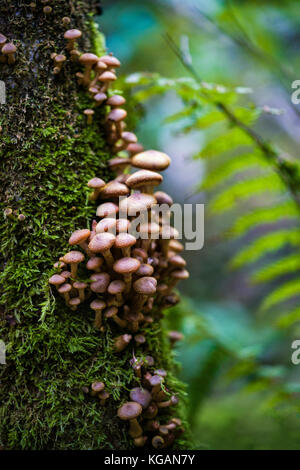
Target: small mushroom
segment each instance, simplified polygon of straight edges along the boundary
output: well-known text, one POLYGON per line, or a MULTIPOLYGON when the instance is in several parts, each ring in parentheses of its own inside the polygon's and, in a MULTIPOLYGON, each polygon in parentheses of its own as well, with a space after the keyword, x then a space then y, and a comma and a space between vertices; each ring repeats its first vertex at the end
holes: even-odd
POLYGON ((90 236, 91 232, 89 229, 80 229, 75 231, 74 231, 69 239, 69 243, 71 246, 78 245, 85 251, 90 255, 91 253, 88 248, 88 246, 87 241, 90 236))
POLYGON ((79 296, 80 301, 83 302, 85 300, 85 296, 84 292, 88 285, 87 284, 87 283, 79 281, 75 281, 73 284, 73 287, 78 290, 79 296))
POLYGON ((66 60, 66 56, 62 54, 56 54, 53 60, 54 60, 55 67, 59 70, 57 71, 60 72, 64 63, 66 60))
POLYGON ((133 283, 133 287, 136 293, 132 300, 132 306, 135 311, 140 311, 143 307, 149 296, 155 294, 157 282, 155 278, 146 276, 141 278, 140 278, 133 283))
POLYGON ((115 234, 116 232, 116 228, 117 222, 116 218, 110 217, 104 217, 96 226, 96 233, 110 232, 111 233, 115 234))
POLYGON ((126 158, 118 157, 116 157, 108 161, 108 164, 111 170, 115 172, 116 172, 117 176, 121 175, 127 168, 130 164, 130 160, 126 158))
POLYGON ((131 159, 131 163, 133 167, 149 170, 156 171, 162 171, 166 169, 170 165, 171 161, 170 157, 167 154, 153 150, 147 150, 147 151, 134 155, 131 159))
POLYGON ((125 328, 127 323, 126 321, 121 319, 118 315, 118 308, 117 308, 114 306, 107 308, 104 314, 107 319, 112 318, 115 322, 119 326, 122 328, 125 328))
POLYGON ((122 129, 121 122, 126 118, 127 114, 126 110, 125 110, 121 108, 115 108, 111 110, 107 117, 108 122, 114 123, 118 137, 120 137, 122 133, 122 129))
POLYGON ((130 157, 132 157, 138 153, 142 152, 144 149, 144 148, 141 144, 137 143, 131 143, 127 146, 126 150, 129 154, 130 157))
POLYGON ((126 285, 124 281, 120 280, 114 280, 109 284, 108 289, 107 288, 109 294, 116 297, 116 304, 118 305, 122 305, 124 300, 122 294, 122 293, 125 289, 126 285))
POLYGON ((110 268, 114 263, 114 259, 111 253, 110 249, 114 245, 115 239, 116 237, 112 234, 108 232, 102 232, 104 233, 99 233, 95 235, 95 236, 90 242, 88 246, 91 251, 96 254, 101 253, 105 259, 106 263, 110 268))
POLYGON ((132 335, 128 334, 123 334, 125 335, 121 335, 115 338, 114 339, 114 348, 116 352, 120 352, 124 350, 128 345, 130 342, 132 338, 132 335))
POLYGON ((129 188, 124 184, 114 180, 106 184, 101 190, 101 196, 106 199, 109 198, 114 200, 120 197, 126 197, 130 192, 129 188))
POLYGON ((113 268, 116 273, 124 275, 124 280, 126 284, 125 293, 129 292, 131 286, 132 274, 138 270, 140 266, 141 263, 135 258, 127 257, 125 257, 118 260, 113 264, 113 268))
POLYGON ((66 304, 68 304, 70 300, 70 292, 72 288, 72 286, 70 284, 66 283, 64 284, 63 284, 58 288, 58 292, 64 297, 66 304))
POLYGON ((95 76, 93 80, 92 80, 90 85, 93 87, 94 86, 97 84, 99 77, 107 68, 107 65, 102 61, 100 60, 99 59, 94 68, 95 72, 95 76))
POLYGON ((130 395, 131 400, 136 402, 140 404, 144 409, 148 408, 152 400, 152 398, 151 394, 147 389, 140 387, 136 387, 131 390, 130 395))
POLYGON ((119 233, 116 237, 115 243, 115 247, 121 249, 124 257, 130 257, 130 255, 131 247, 135 245, 136 243, 136 238, 132 235, 128 233, 122 232, 123 233, 119 233))
POLYGON ((101 266, 102 266, 104 261, 103 258, 98 258, 100 257, 93 256, 93 257, 89 259, 86 265, 87 270, 91 270, 99 273, 101 270, 101 266))
POLYGON ((79 297, 74 297, 69 300, 69 305, 71 309, 75 311, 76 310, 78 306, 81 302, 79 297))
POLYGON ((95 311, 95 319, 94 324, 95 328, 100 329, 102 325, 102 310, 106 307, 106 303, 103 301, 99 299, 95 299, 97 300, 92 301, 90 305, 91 309, 95 311))
POLYGON ((106 70, 108 71, 104 71, 98 78, 98 81, 103 83, 103 84, 100 90, 101 93, 106 93, 110 84, 111 83, 115 81, 117 77, 116 76, 112 71, 106 70))
POLYGON ((119 95, 114 95, 107 99, 107 105, 108 105, 113 108, 117 108, 123 106, 126 102, 125 98, 123 96, 119 95))
POLYGON ((105 55, 101 57, 100 56, 100 60, 106 64, 109 69, 112 69, 119 68, 121 64, 119 60, 115 57, 111 55, 105 55))
POLYGON ((121 420, 125 420, 129 421, 130 428, 129 429, 129 433, 132 438, 136 438, 142 435, 143 430, 142 429, 137 420, 138 416, 140 416, 142 412, 142 407, 139 403, 132 401, 133 402, 128 402, 121 406, 118 410, 118 416, 121 420))
POLYGON ((96 396, 105 389, 105 385, 104 383, 100 381, 97 381, 92 383, 91 388, 92 390, 90 394, 92 395, 90 396, 96 396))
POLYGON ((147 436, 140 436, 138 437, 133 439, 134 445, 137 447, 143 447, 145 444, 148 438, 147 436))
POLYGON ((92 292, 98 293, 102 294, 106 292, 109 284, 110 282, 110 276, 108 273, 104 272, 102 273, 96 273, 91 276, 91 279, 92 283, 90 284, 90 288, 92 292))
POLYGON ((3 55, 7 57, 7 62, 10 66, 11 65, 15 63, 15 54, 17 49, 16 46, 12 43, 7 43, 2 47, 1 51, 3 55))
MULTIPOLYGON (((81 64, 83 64, 85 68, 82 80, 83 85, 88 86, 90 85, 90 78, 91 72, 93 65, 97 63, 99 59, 98 58, 95 54, 89 53, 85 53, 80 56, 79 60, 81 64)), ((72 49, 74 48, 73 46, 72 49)))
POLYGON ((107 96, 106 94, 101 92, 97 92, 93 97, 93 99, 95 102, 96 106, 100 106, 107 98, 107 96))
POLYGON ((178 398, 175 396, 171 396, 171 398, 170 399, 166 401, 162 401, 158 402, 157 403, 158 408, 164 408, 169 407, 178 403, 178 398))
POLYGON ((110 394, 106 391, 105 390, 103 391, 98 394, 98 398, 100 399, 100 404, 101 406, 105 406, 106 401, 110 396, 110 394))
POLYGON ((152 441, 152 446, 156 449, 162 448, 163 447, 165 443, 163 437, 159 435, 157 435, 153 437, 151 443, 152 441))
POLYGON ((158 185, 162 182, 163 178, 159 173, 153 171, 147 170, 139 170, 131 175, 127 180, 126 184, 132 189, 142 189, 146 193, 152 194, 154 186, 158 185))
POLYGON ((99 178, 95 177, 88 181, 88 187, 93 189, 93 193, 90 196, 90 200, 96 200, 98 197, 102 188, 104 187, 106 183, 101 179, 99 178))
POLYGON ((93 120, 93 116, 95 113, 95 111, 91 109, 86 109, 85 108, 84 113, 87 118, 87 123, 88 125, 92 124, 93 120))
POLYGON ((78 266, 78 264, 84 260, 84 256, 81 252, 77 251, 71 251, 64 255, 63 260, 66 264, 70 264, 71 268, 71 275, 73 279, 75 279, 77 274, 78 266))
POLYGON ((67 30, 64 34, 64 38, 67 39, 67 49, 71 51, 71 50, 75 49, 75 44, 76 40, 80 38, 82 36, 82 32, 80 30, 74 29, 69 29, 71 30, 67 30))
POLYGON ((106 202, 98 206, 97 209, 96 215, 99 217, 106 217, 110 216, 115 215, 119 212, 119 207, 114 203, 110 202, 106 202))
POLYGON ((50 277, 49 281, 48 281, 50 284, 55 286, 58 291, 59 287, 60 286, 64 283, 65 283, 65 278, 62 276, 58 274, 54 274, 54 275, 50 277))

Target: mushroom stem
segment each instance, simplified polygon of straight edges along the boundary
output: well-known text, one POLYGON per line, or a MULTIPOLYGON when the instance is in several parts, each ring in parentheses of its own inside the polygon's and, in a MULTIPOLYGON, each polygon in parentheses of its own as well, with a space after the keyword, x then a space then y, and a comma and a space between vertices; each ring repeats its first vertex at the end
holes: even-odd
POLYGON ((143 431, 136 418, 129 420, 129 434, 132 438, 136 438, 142 435, 143 431))
POLYGON ((114 263, 114 259, 111 253, 110 249, 106 249, 108 250, 102 251, 103 256, 105 259, 106 263, 110 269, 112 267, 114 263))
POLYGON ((100 329, 102 325, 102 309, 98 309, 96 310, 95 311, 95 317, 94 324, 95 328, 100 330, 100 329))

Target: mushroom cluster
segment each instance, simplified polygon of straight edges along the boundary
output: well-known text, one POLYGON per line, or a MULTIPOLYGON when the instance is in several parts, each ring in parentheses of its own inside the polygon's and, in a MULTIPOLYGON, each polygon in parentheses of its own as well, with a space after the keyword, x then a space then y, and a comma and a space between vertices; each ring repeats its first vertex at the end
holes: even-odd
MULTIPOLYGON (((48 279, 72 310, 76 311, 80 305, 89 305, 94 312, 94 327, 102 333, 109 327, 114 332, 113 347, 116 354, 130 349, 132 356, 131 365, 141 386, 131 389, 130 400, 119 408, 118 415, 121 419, 129 421, 129 433, 136 446, 143 446, 150 436, 153 448, 170 446, 182 430, 179 418, 170 418, 169 408, 177 404, 178 400, 165 386, 166 373, 163 369, 151 370, 155 360, 147 355, 145 360, 134 358, 137 351, 143 358, 147 352, 147 337, 152 323, 161 319, 163 309, 174 305, 180 300, 174 289, 178 282, 189 277, 185 261, 180 254, 184 246, 178 241, 179 235, 176 229, 170 225, 170 211, 173 201, 169 195, 155 188, 164 180, 161 172, 169 167, 171 160, 165 153, 154 150, 144 150, 133 133, 125 130, 126 111, 122 108, 126 99, 110 92, 109 85, 116 80, 115 70, 121 63, 110 54, 98 58, 94 53, 79 54, 79 63, 84 66, 84 71, 76 74, 80 84, 88 89, 95 107, 103 103, 108 107, 106 118, 107 141, 113 158, 108 162, 116 177, 107 183, 97 176, 86 183, 90 191, 89 199, 97 204, 96 214, 89 228, 74 230, 68 241, 72 249, 54 264, 56 272, 48 279), (162 414, 163 425, 155 416, 162 414)), ((65 34, 69 54, 75 57, 76 43, 82 33, 78 30, 67 30, 65 34)), ((92 387, 92 394, 100 397, 101 405, 105 403, 103 382, 96 382, 92 387)), ((65 56, 52 55, 57 68, 61 67, 65 56)), ((86 109, 87 124, 92 124, 94 109, 86 109)))

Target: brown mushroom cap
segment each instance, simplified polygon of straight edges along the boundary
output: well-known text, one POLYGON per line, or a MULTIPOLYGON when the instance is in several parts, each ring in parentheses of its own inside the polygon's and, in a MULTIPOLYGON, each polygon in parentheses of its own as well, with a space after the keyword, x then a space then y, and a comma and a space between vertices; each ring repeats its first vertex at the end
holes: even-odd
POLYGON ((65 281, 65 277, 62 276, 57 274, 53 274, 55 275, 51 276, 48 282, 53 285, 57 286, 64 283, 65 281))
POLYGON ((117 221, 116 226, 117 232, 121 233, 126 232, 129 230, 130 226, 130 221, 128 219, 120 218, 117 221))
POLYGON ((182 280, 189 278, 189 272, 187 270, 183 269, 179 269, 172 272, 171 272, 170 276, 175 279, 182 280))
POLYGON ((91 386, 93 392, 94 392, 98 393, 103 391, 105 387, 105 384, 102 382, 100 382, 96 381, 98 382, 93 382, 91 386))
POLYGON ((64 34, 64 38, 70 40, 74 40, 78 39, 82 36, 82 32, 80 30, 74 29, 69 29, 71 30, 67 30, 64 34))
POLYGON ((125 131, 121 133, 121 136, 122 140, 128 143, 135 143, 137 142, 137 138, 135 134, 131 132, 125 131))
POLYGON ((103 301, 99 299, 94 299, 90 304, 91 309, 94 310, 101 310, 105 308, 106 307, 106 303, 103 301))
POLYGON ((127 115, 127 111, 121 108, 116 108, 111 110, 107 117, 107 119, 112 121, 115 122, 119 122, 125 119, 127 115))
POLYGON ((152 400, 152 396, 150 392, 148 390, 141 387, 136 387, 131 390, 130 395, 131 400, 140 404, 143 408, 147 408, 150 404, 152 400))
POLYGON ((133 235, 126 233, 119 233, 116 237, 115 243, 115 247, 120 249, 125 248, 131 247, 136 243, 136 239, 133 235))
POLYGON ((152 150, 148 150, 137 154, 132 157, 131 162, 132 166, 139 168, 156 171, 162 171, 166 169, 170 165, 171 161, 170 157, 166 154, 158 151, 152 150))
POLYGON ((94 258, 90 258, 87 263, 86 266, 88 270, 94 270, 99 269, 103 264, 105 259, 97 257, 92 257, 94 258))
POLYGON ((173 251, 178 253, 183 251, 184 250, 184 246, 177 240, 174 239, 170 241, 169 245, 169 249, 173 250, 173 251))
POLYGON ((72 245, 76 245, 81 243, 85 241, 89 238, 90 234, 91 233, 89 229, 81 229, 74 231, 69 239, 69 244, 72 245))
POLYGON ((71 251, 64 255, 63 260, 66 264, 70 264, 82 262, 85 258, 83 254, 81 252, 77 251, 71 251))
POLYGON ((107 288, 109 294, 114 295, 119 294, 123 292, 126 286, 125 282, 121 280, 114 280, 109 284, 108 289, 107 288))
POLYGON ((144 149, 144 148, 141 144, 137 143, 130 143, 127 147, 126 149, 130 154, 132 156, 143 151, 144 149))
POLYGON ((88 286, 87 283, 80 281, 76 281, 73 283, 73 287, 76 289, 84 289, 88 286))
POLYGON ((94 110, 90 109, 85 109, 84 112, 85 115, 88 116, 93 116, 95 112, 94 110))
POLYGON ((122 106, 126 101, 124 97, 120 95, 114 95, 107 99, 107 105, 112 106, 122 106))
POLYGON ((101 92, 97 93, 96 93, 93 98, 97 103, 98 104, 99 104, 106 100, 107 96, 105 93, 101 92))
POLYGON ((113 72, 109 71, 105 71, 99 76, 98 80, 102 82, 108 82, 115 81, 117 77, 116 76, 113 72))
POLYGON ((107 66, 111 67, 116 68, 120 67, 121 63, 120 62, 116 57, 109 55, 105 55, 101 57, 100 56, 100 60, 106 64, 107 66))
POLYGON ((106 217, 99 222, 98 223, 96 227, 96 233, 108 232, 116 228, 117 221, 116 218, 106 217))
POLYGON ((4 45, 7 40, 7 37, 5 35, 1 34, 0 35, 0 47, 4 45))
POLYGON ((162 191, 158 191, 154 193, 154 197, 156 198, 158 204, 166 204, 170 206, 173 204, 173 199, 166 193, 162 191))
POLYGON ((100 72, 102 70, 106 70, 107 68, 107 64, 104 64, 106 63, 100 60, 99 59, 94 68, 97 72, 100 72))
POLYGON ((105 186, 106 183, 101 179, 96 177, 95 177, 90 180, 89 180, 87 184, 89 188, 96 189, 100 189, 105 186))
POLYGON ((54 62, 57 64, 61 64, 66 61, 66 56, 62 54, 57 54, 54 58, 54 62))
POLYGON ((67 293, 71 291, 72 287, 70 284, 66 283, 62 285, 58 290, 59 293, 62 294, 67 293))
POLYGON ((91 241, 88 246, 91 251, 95 253, 100 253, 106 250, 108 250, 114 245, 115 239, 116 237, 112 234, 108 232, 104 232, 102 233, 96 234, 91 241))
POLYGON ((6 43, 2 48, 1 50, 2 54, 7 55, 15 53, 17 49, 15 45, 12 43, 6 43))
POLYGON ((149 264, 147 264, 143 263, 137 271, 136 274, 139 276, 148 276, 146 277, 152 276, 153 272, 154 272, 154 268, 149 264))
POLYGON ((90 53, 85 53, 81 55, 79 59, 80 63, 84 64, 85 65, 92 65, 98 62, 99 58, 94 54, 90 53))
POLYGON ((101 196, 104 198, 114 198, 123 196, 127 196, 130 192, 129 188, 124 184, 120 183, 116 181, 112 181, 108 183, 102 188, 101 192, 101 196))
POLYGON ((93 292, 98 293, 105 293, 110 282, 110 276, 108 273, 104 272, 105 273, 98 273, 91 276, 92 283, 90 284, 90 288, 93 292))
POLYGON ((129 216, 130 214, 134 215, 139 212, 149 209, 154 205, 156 204, 156 200, 155 197, 150 194, 140 193, 135 193, 128 197, 129 198, 124 198, 120 203, 120 211, 128 212, 129 216))
POLYGON ((153 277, 146 276, 137 280, 133 283, 133 287, 135 291, 139 294, 146 295, 152 295, 156 292, 157 280, 153 277))
POLYGON ((107 318, 111 318, 118 314, 118 308, 117 308, 114 306, 111 307, 109 307, 105 312, 105 317, 107 318))
POLYGON ((153 222, 149 223, 140 224, 138 231, 142 235, 142 239, 146 237, 147 238, 158 238, 158 236, 160 232, 160 227, 157 223, 153 222))
POLYGON ((130 159, 128 159, 120 157, 116 157, 108 161, 109 167, 110 167, 112 171, 119 170, 124 170, 129 166, 131 162, 130 159))
POLYGON ((108 203, 104 203, 98 206, 97 209, 96 215, 99 217, 106 217, 108 216, 117 214, 119 210, 119 207, 115 204, 111 202, 106 202, 108 203))
POLYGON ((140 170, 130 175, 131 176, 127 179, 126 183, 130 188, 135 189, 139 188, 143 186, 148 185, 154 186, 158 185, 162 182, 163 178, 159 173, 153 171, 147 170, 140 170))
POLYGON ((129 420, 136 419, 142 412, 142 406, 138 403, 133 401, 131 402, 127 402, 118 409, 118 417, 123 420, 129 420))
POLYGON ((78 306, 81 302, 80 298, 79 297, 75 297, 69 300, 69 304, 73 307, 74 307, 78 306))
POLYGON ((175 255, 171 257, 168 261, 170 265, 175 267, 178 268, 184 268, 186 265, 186 261, 179 255, 175 255))
POLYGON ((128 257, 124 257, 116 261, 113 266, 114 271, 120 274, 130 274, 138 270, 140 266, 140 261, 135 258, 128 257))

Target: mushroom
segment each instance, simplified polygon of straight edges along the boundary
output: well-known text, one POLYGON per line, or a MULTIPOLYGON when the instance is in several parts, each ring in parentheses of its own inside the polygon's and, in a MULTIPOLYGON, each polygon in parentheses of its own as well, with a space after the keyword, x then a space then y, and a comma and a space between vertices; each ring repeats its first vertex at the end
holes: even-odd
POLYGON ((84 113, 87 118, 87 123, 88 125, 92 124, 93 118, 94 112, 95 114, 94 110, 90 109, 86 109, 85 108, 84 113))
POLYGON ((95 72, 95 76, 93 80, 91 82, 90 86, 92 86, 92 87, 96 85, 100 75, 107 69, 107 65, 102 61, 100 60, 99 59, 94 68, 95 72))
POLYGON ((57 68, 60 73, 61 70, 63 65, 66 60, 66 56, 62 54, 56 54, 53 60, 54 60, 55 67, 57 68))
POLYGON ((4 56, 7 56, 7 61, 9 65, 11 65, 15 63, 15 53, 17 49, 15 45, 12 43, 7 43, 2 47, 1 51, 4 56))
POLYGON ((80 301, 83 302, 85 300, 85 296, 84 292, 88 285, 87 284, 87 283, 79 281, 75 281, 73 284, 73 287, 78 290, 79 296, 80 301))
POLYGON ((64 34, 64 38, 67 39, 67 49, 71 51, 72 50, 75 48, 75 44, 76 40, 80 38, 82 36, 82 32, 80 30, 74 29, 69 29, 71 30, 67 30, 64 34))
POLYGON ((125 289, 126 285, 124 281, 120 280, 114 280, 109 284, 108 289, 107 288, 109 294, 116 297, 116 302, 115 300, 116 305, 122 305, 124 300, 122 294, 122 293, 125 289))
POLYGON ((132 338, 132 335, 128 334, 123 334, 125 335, 121 335, 115 338, 114 339, 114 348, 116 352, 120 352, 124 350, 130 342, 132 338))
POLYGON ((128 233, 122 232, 123 233, 119 233, 116 237, 115 243, 115 247, 121 249, 124 257, 130 257, 130 255, 131 247, 135 245, 136 243, 136 238, 132 235, 128 233))
POLYGON ((93 300, 90 305, 91 309, 95 311, 95 319, 94 324, 95 328, 100 329, 102 325, 102 310, 106 307, 106 303, 103 301, 99 299, 95 299, 97 300, 93 300))
POLYGON ((166 204, 169 206, 173 205, 173 199, 166 193, 162 191, 158 191, 154 193, 154 197, 156 198, 157 202, 160 206, 162 204, 166 204))
POLYGON ((107 319, 112 318, 115 322, 117 324, 122 328, 125 328, 127 323, 126 321, 121 319, 117 314, 118 314, 118 308, 117 308, 114 306, 107 308, 104 314, 107 319))
POLYGON ((71 61, 73 62, 77 62, 79 59, 80 55, 81 55, 79 51, 75 49, 74 49, 70 51, 71 61))
POLYGON ((136 387, 131 390, 130 395, 131 400, 136 402, 140 404, 144 409, 148 407, 152 401, 152 397, 150 392, 146 389, 141 387, 136 387))
POLYGON ((123 404, 118 410, 118 416, 121 420, 125 420, 129 421, 129 433, 132 438, 136 438, 142 435, 143 431, 137 420, 138 416, 140 416, 142 412, 142 407, 138 402, 133 401, 123 404))
POLYGON ((64 255, 63 260, 66 264, 70 264, 71 268, 71 275, 73 279, 75 279, 77 274, 78 266, 78 264, 84 260, 84 256, 81 252, 77 251, 71 251, 64 255))
POLYGON ((62 19, 62 23, 64 26, 68 26, 71 22, 71 19, 68 17, 63 17, 62 19))
POLYGON ((171 398, 170 399, 166 401, 162 401, 158 402, 157 403, 158 408, 165 408, 170 406, 175 405, 178 403, 178 398, 175 396, 171 396, 171 398))
POLYGON ((113 266, 114 271, 124 276, 124 280, 126 284, 125 293, 128 293, 130 290, 132 277, 132 273, 136 272, 139 268, 141 263, 135 258, 128 257, 124 257, 116 261, 113 266))
POLYGON ((58 291, 59 287, 60 286, 64 283, 65 283, 65 278, 62 276, 58 274, 54 274, 54 275, 50 277, 49 281, 48 281, 50 284, 55 286, 58 291))
POLYGON ((150 194, 139 193, 135 193, 126 198, 122 199, 119 206, 120 210, 120 215, 125 218, 130 217, 136 217, 138 213, 150 210, 151 207, 156 204, 156 199, 150 194))
POLYGON ((43 12, 47 15, 51 13, 52 13, 52 7, 48 5, 47 4, 44 8, 43 6, 43 12))
POLYGON ((94 190, 92 194, 90 196, 90 200, 96 200, 98 197, 102 188, 104 187, 106 183, 101 179, 96 177, 95 177, 88 181, 88 187, 93 189, 94 190))
POLYGON ((107 400, 110 396, 110 394, 106 391, 105 390, 103 391, 98 394, 98 398, 100 399, 100 404, 101 406, 105 406, 106 399, 107 400))
POLYGON ((96 233, 101 233, 105 232, 116 233, 116 226, 117 222, 116 218, 110 217, 104 217, 96 226, 96 233))
POLYGON ((90 284, 90 288, 92 292, 104 294, 102 293, 105 293, 110 282, 110 276, 108 273, 104 272, 102 273, 96 273, 91 276, 92 283, 90 284))
POLYGON ((114 124, 116 129, 117 135, 119 137, 121 136, 122 130, 121 122, 126 118, 127 114, 127 113, 124 109, 120 108, 115 108, 111 110, 107 117, 107 120, 114 124))
POLYGON ((91 386, 92 391, 90 392, 91 396, 96 396, 101 392, 104 390, 105 386, 106 385, 102 382, 98 381, 94 382, 93 382, 91 386))
POLYGON ((163 447, 165 443, 164 440, 160 435, 157 435, 153 437, 151 443, 152 441, 152 446, 156 449, 162 448, 163 447))
POLYGON ((151 419, 155 418, 158 412, 158 408, 155 402, 151 402, 147 409, 144 411, 143 416, 147 419, 151 419))
POLYGON ((132 189, 142 189, 146 193, 153 194, 153 187, 158 185, 162 182, 163 178, 159 173, 153 171, 147 170, 139 170, 131 175, 127 180, 126 184, 132 189))
POLYGON ((104 233, 100 233, 96 234, 94 238, 90 241, 89 245, 88 245, 90 250, 94 253, 101 253, 105 259, 106 262, 109 267, 113 266, 114 260, 110 250, 114 244, 115 240, 116 237, 112 234, 108 232, 102 232, 104 233))
POLYGON ((133 287, 137 295, 134 296, 132 300, 132 306, 134 311, 138 311, 142 309, 148 297, 148 296, 152 295, 156 292, 156 288, 157 282, 155 278, 146 276, 141 278, 140 278, 133 283, 133 287))
POLYGON ((119 234, 121 233, 128 232, 130 228, 130 222, 128 219, 120 218, 116 221, 116 229, 119 234))
POLYGON ((141 276, 152 276, 153 272, 154 272, 154 268, 149 264, 143 263, 138 270, 137 269, 136 275, 141 276))
POLYGON ((106 70, 108 71, 105 71, 98 77, 98 81, 103 83, 102 87, 100 88, 100 92, 102 93, 106 93, 110 84, 111 83, 116 80, 117 77, 116 76, 112 71, 106 70))
POLYGON ((149 170, 156 171, 162 171, 166 169, 170 165, 171 161, 170 157, 166 154, 158 151, 152 150, 148 150, 134 155, 131 159, 131 163, 133 167, 149 170))
POLYGON ((69 239, 69 243, 71 246, 78 245, 85 251, 90 255, 91 253, 88 247, 87 241, 90 236, 91 232, 89 229, 81 229, 74 231, 69 239))
POLYGON ((166 258, 168 254, 169 244, 171 239, 178 238, 179 236, 179 232, 174 227, 167 225, 162 225, 160 229, 160 235, 162 250, 163 254, 166 258))
POLYGON ((133 439, 134 445, 137 447, 143 447, 145 444, 148 438, 147 436, 140 436, 138 437, 133 439))
POLYGON ((119 208, 116 204, 111 202, 106 202, 108 203, 104 203, 98 206, 97 209, 96 215, 99 217, 105 217, 115 215, 119 212, 119 208))
POLYGON ((125 104, 126 102, 125 98, 123 96, 119 95, 114 95, 107 99, 107 105, 108 105, 113 108, 117 108, 125 104))
POLYGON ((58 291, 64 298, 67 305, 70 300, 70 294, 69 294, 72 288, 72 286, 70 284, 66 283, 64 284, 62 284, 58 289, 58 291))
POLYGON ((80 56, 79 60, 81 64, 83 64, 85 68, 82 80, 83 85, 88 86, 89 86, 90 82, 90 77, 92 68, 94 64, 98 62, 98 58, 95 54, 89 53, 85 53, 80 56))
POLYGON ((74 297, 76 298, 71 298, 69 301, 69 305, 71 309, 75 311, 77 308, 77 307, 81 302, 79 297, 74 297))
POLYGON ((119 60, 111 55, 105 55, 101 57, 100 56, 100 60, 106 64, 109 69, 119 68, 121 64, 119 60))
POLYGON ((171 291, 176 285, 180 280, 184 280, 189 278, 189 274, 187 270, 183 269, 180 269, 172 271, 170 275, 171 279, 168 292, 172 292, 171 291))
POLYGON ((144 148, 141 144, 137 143, 130 143, 127 147, 126 149, 130 156, 131 157, 138 153, 142 152, 144 149, 144 148))
POLYGON ((114 199, 127 196, 130 192, 129 188, 124 184, 121 183, 117 181, 112 181, 108 183, 101 189, 101 196, 106 199, 109 198, 114 199))
POLYGON ((100 257, 93 256, 93 257, 89 259, 86 265, 86 268, 89 270, 96 271, 94 272, 99 272, 101 271, 101 267, 104 261, 103 258, 98 258, 100 257))
POLYGON ((116 157, 108 161, 108 164, 111 170, 115 172, 116 172, 117 176, 121 175, 127 168, 130 164, 130 159, 120 157, 116 157))
POLYGON ((96 102, 96 106, 98 106, 102 104, 107 98, 107 95, 106 94, 101 92, 98 92, 94 95, 93 100, 96 102))
POLYGON ((144 344, 146 341, 146 340, 145 336, 141 334, 136 334, 138 335, 135 335, 134 339, 138 345, 144 344))
POLYGON ((138 231, 140 235, 140 237, 142 241, 142 248, 146 251, 148 251, 150 245, 152 240, 155 239, 159 239, 160 229, 159 225, 154 222, 150 223, 145 223, 140 225, 138 231))
POLYGON ((184 335, 180 332, 173 330, 168 332, 168 337, 171 343, 171 346, 174 346, 175 343, 184 339, 184 335))

